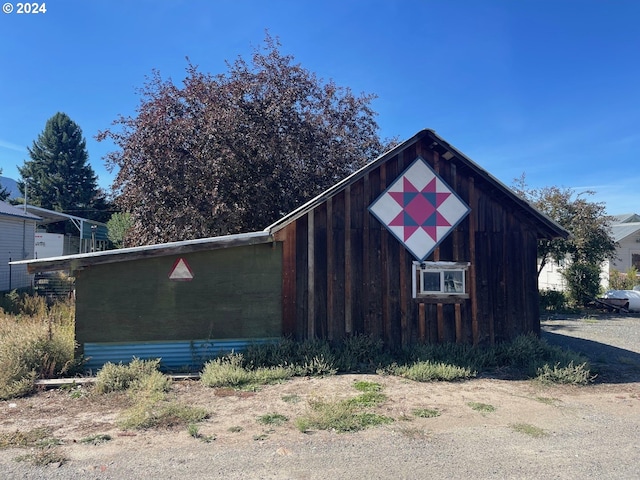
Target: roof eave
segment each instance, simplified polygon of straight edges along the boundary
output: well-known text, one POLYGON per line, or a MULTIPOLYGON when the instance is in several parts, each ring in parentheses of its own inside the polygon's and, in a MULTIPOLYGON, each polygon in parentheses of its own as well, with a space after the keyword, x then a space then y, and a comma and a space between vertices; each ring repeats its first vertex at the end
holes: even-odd
POLYGON ((460 151, 436 134, 433 129, 423 129, 407 140, 381 155, 352 174, 267 227, 264 231, 273 234, 304 215, 357 180, 400 151, 427 136, 435 142, 430 147, 435 148, 439 145, 441 150, 448 151, 457 157, 478 175, 486 177, 500 190, 513 201, 537 220, 541 226, 538 230, 540 238, 568 238, 569 232, 516 194, 499 180, 489 173, 460 151))
POLYGON ((90 253, 11 262, 11 265, 26 265, 29 273, 64 270, 75 271, 91 266, 128 261, 146 258, 186 254, 201 251, 269 243, 275 239, 267 232, 250 232, 252 233, 239 234, 176 242, 95 252, 90 253))

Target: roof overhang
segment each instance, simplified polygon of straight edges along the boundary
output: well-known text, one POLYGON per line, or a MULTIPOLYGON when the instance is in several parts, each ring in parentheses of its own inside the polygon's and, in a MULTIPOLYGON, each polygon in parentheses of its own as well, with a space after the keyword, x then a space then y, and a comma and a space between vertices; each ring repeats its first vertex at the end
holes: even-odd
POLYGON ((267 232, 253 232, 249 233, 175 242, 145 246, 134 247, 90 253, 11 262, 10 265, 26 265, 30 273, 49 271, 65 270, 76 271, 90 266, 135 260, 146 258, 185 254, 194 252, 251 245, 274 242, 273 236, 267 232))
POLYGON ((514 203, 533 219, 536 224, 539 238, 568 238, 569 232, 516 194, 508 187, 450 144, 436 134, 434 130, 424 129, 409 139, 390 150, 298 208, 267 227, 265 231, 273 234, 304 215, 317 206, 338 193, 364 176, 369 172, 396 155, 401 151, 422 140, 428 140, 429 148, 439 153, 440 157, 449 160, 455 157, 476 175, 485 179, 499 195, 514 203))

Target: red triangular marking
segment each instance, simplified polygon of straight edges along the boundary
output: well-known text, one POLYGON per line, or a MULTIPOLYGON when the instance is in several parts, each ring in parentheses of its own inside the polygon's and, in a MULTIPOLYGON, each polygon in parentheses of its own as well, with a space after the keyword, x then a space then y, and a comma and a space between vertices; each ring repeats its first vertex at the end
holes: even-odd
POLYGON ((193 279, 193 273, 190 267, 186 261, 182 258, 178 258, 174 263, 172 268, 169 274, 169 279, 179 281, 189 281, 193 279))

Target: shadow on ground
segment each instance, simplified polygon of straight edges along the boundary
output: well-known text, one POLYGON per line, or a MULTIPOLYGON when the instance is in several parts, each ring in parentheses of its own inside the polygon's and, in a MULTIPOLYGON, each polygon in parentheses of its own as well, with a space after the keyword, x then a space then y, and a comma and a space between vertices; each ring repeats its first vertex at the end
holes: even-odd
POLYGON ((593 373, 598 374, 594 383, 625 383, 640 382, 640 354, 636 352, 595 341, 554 332, 552 326, 545 326, 541 337, 551 345, 556 345, 580 353, 589 359, 593 373))

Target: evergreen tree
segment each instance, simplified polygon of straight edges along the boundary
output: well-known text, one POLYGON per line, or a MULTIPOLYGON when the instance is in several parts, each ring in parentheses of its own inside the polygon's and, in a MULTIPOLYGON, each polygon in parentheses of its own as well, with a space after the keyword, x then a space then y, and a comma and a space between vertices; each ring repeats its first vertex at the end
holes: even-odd
MULTIPOLYGON (((4 201, 7 200, 10 194, 10 193, 4 186, 0 185, 0 201, 4 201)), ((2 169, 0 169, 0 174, 2 174, 2 169)))
POLYGON ((24 162, 24 166, 18 169, 23 179, 18 185, 24 197, 26 189, 27 203, 56 211, 91 218, 90 213, 95 210, 96 205, 104 204, 104 194, 97 188, 97 177, 89 164, 85 141, 81 128, 64 113, 59 112, 48 120, 43 131, 28 149, 31 160, 24 162))

